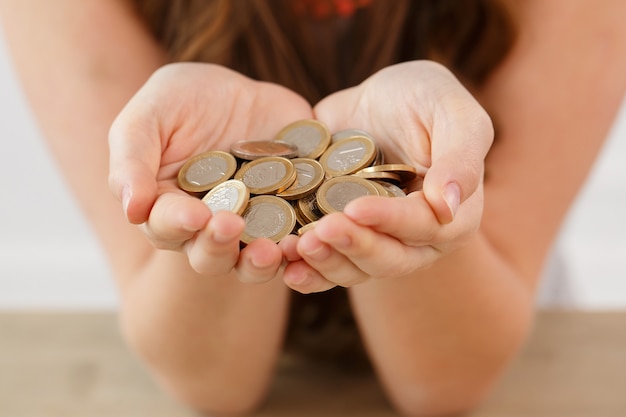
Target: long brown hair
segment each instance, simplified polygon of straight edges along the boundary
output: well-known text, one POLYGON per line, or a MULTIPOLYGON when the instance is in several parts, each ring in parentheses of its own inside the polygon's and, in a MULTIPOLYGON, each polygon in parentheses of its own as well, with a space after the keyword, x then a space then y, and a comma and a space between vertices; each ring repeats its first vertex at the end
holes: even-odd
MULTIPOLYGON (((444 63, 468 84, 480 84, 508 51, 515 33, 504 9, 496 0, 373 0, 368 7, 358 8, 350 20, 333 13, 323 19, 301 14, 294 5, 308 2, 288 0, 134 0, 140 13, 158 40, 164 45, 172 61, 197 61, 218 63, 235 69, 253 78, 279 83, 305 96, 313 103, 332 92, 357 84, 377 70, 394 63, 416 59, 432 59, 444 63)), ((335 0, 318 0, 330 7, 335 7, 335 0)))
MULTIPOLYGON (((222 64, 256 79, 279 83, 306 97, 312 104, 334 91, 357 84, 376 71, 390 64, 415 59, 432 59, 443 63, 470 87, 479 85, 504 57, 512 42, 514 31, 504 9, 494 0, 372 0, 367 7, 360 8, 349 18, 331 13, 324 17, 312 17, 294 7, 296 0, 135 0, 138 12, 167 51, 171 61, 196 61, 222 64)), ((294 292, 288 336, 289 345, 314 356, 331 357, 348 366, 365 358, 348 303, 345 289, 337 288, 321 294, 303 295, 294 292)), ((336 0, 316 0, 331 8, 336 6, 336 0)), ((299 0, 300 5, 308 3, 304 0, 299 0)))

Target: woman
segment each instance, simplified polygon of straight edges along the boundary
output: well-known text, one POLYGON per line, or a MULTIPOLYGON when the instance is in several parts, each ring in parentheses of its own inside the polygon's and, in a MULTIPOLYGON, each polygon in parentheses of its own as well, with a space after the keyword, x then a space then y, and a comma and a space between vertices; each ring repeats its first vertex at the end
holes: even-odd
POLYGON ((593 163, 626 87, 626 31, 622 24, 626 6, 621 2, 555 1, 497 2, 335 2, 329 13, 317 2, 190 2, 66 1, 30 3, 2 0, 3 24, 28 96, 71 186, 101 239, 119 281, 124 335, 164 387, 184 402, 201 411, 245 412, 260 404, 282 346, 290 292, 317 292, 345 286, 370 359, 396 409, 408 415, 444 414, 469 409, 481 401, 522 344, 530 326, 534 293, 543 260, 562 218, 593 163), (204 149, 224 149, 240 138, 270 137, 291 121, 315 117, 334 131, 354 126, 374 134, 389 159, 429 167, 423 191, 415 190, 408 198, 382 202, 374 198, 355 201, 342 213, 325 217, 312 232, 274 244, 260 239, 239 252, 242 219, 229 213, 212 214, 202 203, 175 190, 173 177, 185 159, 204 149), (172 60, 201 60, 215 63, 162 66, 172 60), (108 174, 111 188, 123 207, 103 190, 108 174), (492 148, 493 130, 483 106, 496 124, 497 137, 492 148), (445 63, 464 85, 444 67, 424 58, 445 63), (110 168, 106 138, 110 129, 110 168), (276 84, 254 81, 240 73, 276 84))

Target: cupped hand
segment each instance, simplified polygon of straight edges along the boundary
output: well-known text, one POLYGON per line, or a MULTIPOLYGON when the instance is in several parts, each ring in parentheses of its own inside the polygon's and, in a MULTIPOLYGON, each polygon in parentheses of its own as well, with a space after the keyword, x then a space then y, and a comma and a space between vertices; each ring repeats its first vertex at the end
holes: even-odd
POLYGON ((284 279, 288 286, 303 293, 323 291, 338 285, 348 287, 370 279, 406 276, 428 266, 463 245, 476 233, 482 216, 484 159, 493 141, 493 128, 489 117, 480 105, 449 71, 440 65, 427 61, 413 61, 389 67, 375 74, 358 86, 333 94, 314 107, 315 117, 326 124, 332 132, 348 128, 359 128, 367 131, 375 137, 384 153, 387 162, 405 163, 426 171, 422 189, 417 182, 411 186, 407 198, 362 197, 348 204, 343 213, 334 213, 321 218, 316 227, 299 238, 291 237, 280 243, 290 263, 285 270, 284 279))
POLYGON ((254 81, 226 68, 211 64, 183 63, 167 65, 156 71, 125 107, 113 123, 109 134, 110 162, 109 186, 122 203, 126 216, 131 223, 138 224, 156 248, 181 251, 187 254, 192 267, 199 273, 220 276, 236 270, 241 281, 265 281, 275 276, 284 256, 278 246, 267 240, 259 239, 239 252, 239 237, 244 227, 243 219, 235 214, 219 212, 214 215, 202 201, 183 192, 177 185, 177 173, 186 160, 197 154, 209 150, 228 150, 234 141, 272 138, 282 127, 293 121, 312 117, 312 111, 308 103, 298 95, 278 85, 254 81))

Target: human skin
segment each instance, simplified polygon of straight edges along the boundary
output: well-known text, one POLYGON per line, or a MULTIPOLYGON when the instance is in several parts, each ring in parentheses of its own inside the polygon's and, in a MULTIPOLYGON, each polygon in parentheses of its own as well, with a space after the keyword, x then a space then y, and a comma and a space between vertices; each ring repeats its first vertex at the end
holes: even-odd
MULTIPOLYGON (((301 98, 279 87, 253 82, 211 65, 188 77, 212 91, 210 104, 227 115, 217 120, 203 114, 197 118, 215 123, 209 127, 178 123, 199 108, 175 102, 155 114, 173 114, 155 121, 128 113, 146 106, 129 104, 111 131, 111 183, 115 197, 103 191, 108 173, 107 132, 116 115, 164 60, 163 53, 122 2, 81 1, 29 2, 0 1, 3 23, 23 84, 54 154, 110 258, 120 288, 123 327, 128 340, 167 389, 183 401, 200 410, 239 412, 251 409, 264 397, 280 347, 289 296, 285 284, 303 293, 341 285, 350 286, 351 300, 370 355, 393 403, 406 415, 438 414, 471 408, 480 401, 522 344, 531 322, 534 292, 546 252, 569 205, 592 164, 626 89, 625 5, 620 1, 592 2, 527 1, 512 8, 521 36, 507 60, 475 95, 495 119, 499 136, 485 161, 486 181, 481 181, 483 157, 491 141, 491 132, 481 108, 468 99, 466 119, 479 118, 475 148, 462 143, 459 149, 475 151, 472 169, 453 178, 461 187, 459 209, 449 211, 441 195, 455 164, 443 160, 442 169, 428 172, 424 189, 402 202, 355 201, 343 213, 324 218, 316 229, 299 239, 293 237, 278 246, 261 241, 237 253, 240 219, 225 213, 213 217, 202 205, 174 190, 171 179, 184 157, 205 148, 226 148, 231 141, 275 132, 290 121, 315 115, 334 131, 348 126, 368 129, 395 159, 435 166, 437 145, 446 156, 454 146, 444 146, 444 138, 460 137, 459 128, 471 124, 454 112, 444 135, 436 136, 432 109, 416 109, 419 118, 388 113, 389 98, 380 89, 405 67, 387 69, 356 88, 337 93, 310 109, 301 98), (211 141, 202 145, 200 136, 181 152, 175 135, 207 133, 211 129, 211 141), (389 277, 389 253, 404 257, 403 267, 389 277), (131 133, 146 136, 153 131, 152 142, 133 139, 131 133), (281 275, 282 252, 292 261, 281 275), (351 245, 342 246, 340 237, 351 236, 351 245), (390 130, 390 119, 406 129, 390 130), (370 256, 374 250, 388 256, 370 256)), ((175 66, 159 70, 143 90, 151 100, 180 68, 175 66)), ((134 103, 146 103, 139 92, 134 103)), ((464 91, 454 84, 451 91, 460 94, 464 91)), ((429 68, 444 77, 446 72, 429 68)))

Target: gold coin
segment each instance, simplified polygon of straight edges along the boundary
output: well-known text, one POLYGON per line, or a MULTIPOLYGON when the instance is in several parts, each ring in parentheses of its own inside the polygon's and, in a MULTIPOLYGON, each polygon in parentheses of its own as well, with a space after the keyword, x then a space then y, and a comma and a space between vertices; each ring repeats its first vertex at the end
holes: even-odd
MULTIPOLYGON (((400 178, 399 186, 403 187, 407 185, 414 180, 420 175, 415 167, 409 165, 403 164, 384 164, 365 168, 357 172, 361 175, 371 174, 375 172, 387 172, 397 174, 400 178)), ((426 171, 424 170, 422 177, 425 175, 426 171)))
POLYGON ((356 136, 338 142, 330 146, 321 157, 320 161, 328 177, 334 177, 351 174, 371 165, 375 158, 377 153, 375 143, 368 138, 361 136, 356 136))
POLYGON ((249 199, 249 191, 245 184, 240 180, 232 179, 219 184, 209 191, 202 199, 211 210, 214 213, 221 211, 229 211, 241 215, 247 206, 249 199))
POLYGON ((235 173, 235 179, 241 180, 249 189, 251 194, 274 194, 282 192, 291 186, 296 179, 297 174, 294 166, 289 159, 278 157, 263 157, 250 162, 246 164, 235 173))
POLYGON ((376 145, 376 155, 374 160, 370 166, 381 165, 385 163, 385 156, 384 154, 378 145, 376 145))
POLYGON ((180 188, 186 191, 195 193, 207 191, 218 184, 231 178, 237 167, 237 163, 235 157, 227 152, 219 151, 208 151, 195 156, 186 161, 179 171, 177 179, 180 188))
POLYGON ((322 184, 316 194, 318 207, 322 213, 327 214, 334 212, 341 212, 349 202, 359 197, 371 195, 376 196, 381 196, 381 190, 373 182, 366 179, 355 176, 343 176, 332 178, 322 184))
POLYGON ((295 158, 298 154, 298 149, 293 145, 285 142, 274 140, 262 140, 258 141, 241 141, 233 144, 230 151, 233 155, 241 159, 250 161, 264 157, 275 156, 289 158, 295 158))
POLYGON ((260 238, 266 238, 271 240, 276 243, 292 232, 296 223, 295 213, 293 207, 285 200, 275 196, 267 195, 250 198, 247 208, 242 215, 246 224, 241 240, 244 244, 248 244, 254 240, 260 238))
POLYGON ((312 230, 317 225, 317 221, 309 223, 305 225, 304 225, 298 229, 297 233, 300 237, 301 236, 308 231, 312 230))
POLYGON ((380 196, 388 197, 392 197, 386 188, 381 184, 384 181, 376 181, 372 180, 370 181, 378 190, 378 192, 380 196))
POLYGON ((296 205, 297 209, 296 211, 299 215, 298 220, 302 226, 303 225, 319 220, 325 214, 320 210, 317 202, 316 193, 312 193, 297 201, 296 205))
POLYGON ((359 129, 355 129, 349 128, 336 132, 331 135, 331 144, 347 139, 359 136, 369 138, 372 142, 376 142, 374 138, 369 132, 359 129))
POLYGON ((352 175, 371 180, 378 180, 394 182, 394 183, 399 184, 401 179, 400 175, 392 172, 382 171, 367 171, 361 170, 352 175))
POLYGON ((316 190, 320 186, 324 179, 325 173, 321 164, 316 160, 308 158, 298 158, 290 160, 296 169, 297 176, 296 180, 289 188, 282 192, 276 195, 287 200, 293 200, 300 199, 316 190))
POLYGON ((387 181, 374 180, 373 182, 377 183, 385 189, 389 197, 406 197, 406 193, 398 186, 394 184, 387 181))
POLYGON ((293 122, 285 127, 276 135, 275 139, 281 141, 294 145, 298 148, 298 157, 316 159, 320 157, 330 144, 331 136, 326 126, 317 120, 310 119, 293 122))

